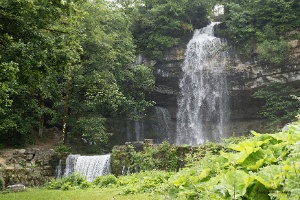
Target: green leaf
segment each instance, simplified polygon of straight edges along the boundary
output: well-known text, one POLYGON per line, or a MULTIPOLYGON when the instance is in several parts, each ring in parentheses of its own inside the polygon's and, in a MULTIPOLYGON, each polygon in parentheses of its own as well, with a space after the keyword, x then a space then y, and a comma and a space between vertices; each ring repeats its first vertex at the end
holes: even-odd
POLYGON ((264 185, 266 188, 277 189, 283 182, 285 178, 283 172, 283 167, 279 165, 272 165, 263 168, 256 174, 255 179, 264 185))
POLYGON ((201 180, 209 176, 211 169, 210 168, 206 168, 202 170, 199 176, 200 180, 201 180))
POLYGON ((229 194, 231 198, 236 199, 245 195, 247 191, 247 189, 252 183, 254 179, 254 177, 253 176, 246 173, 245 171, 232 169, 233 170, 228 171, 225 175, 223 175, 217 188, 221 193, 225 194, 223 190, 225 188, 229 194))
POLYGON ((258 150, 257 148, 256 150, 256 147, 260 147, 263 144, 269 142, 267 141, 255 141, 248 140, 244 141, 239 143, 240 144, 234 145, 230 145, 229 148, 230 148, 237 151, 245 151, 249 153, 249 154, 258 150))
POLYGON ((186 177, 180 176, 180 177, 176 179, 173 183, 175 186, 179 187, 184 185, 188 182, 187 181, 186 177))

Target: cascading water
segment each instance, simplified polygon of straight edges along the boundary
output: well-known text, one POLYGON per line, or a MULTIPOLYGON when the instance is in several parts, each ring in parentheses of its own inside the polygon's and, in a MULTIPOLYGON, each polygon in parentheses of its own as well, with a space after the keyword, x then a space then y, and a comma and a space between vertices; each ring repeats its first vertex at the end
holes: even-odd
POLYGON ((164 142, 162 141, 167 141, 171 142, 171 136, 172 132, 171 123, 171 117, 169 112, 168 109, 161 107, 155 106, 155 111, 157 120, 156 133, 156 142, 159 143, 164 142))
MULTIPOLYGON (((127 141, 143 141, 145 139, 144 136, 144 121, 143 123, 142 119, 136 119, 136 120, 129 122, 127 122, 127 132, 126 130, 127 137, 127 141)), ((139 117, 142 115, 137 111, 135 110, 134 112, 137 117, 139 117)))
POLYGON ((62 176, 62 171, 61 158, 59 161, 59 165, 56 167, 55 172, 55 178, 61 178, 62 176))
POLYGON ((72 174, 73 172, 77 172, 79 173, 89 181, 93 181, 96 177, 108 174, 110 173, 110 155, 108 154, 109 155, 91 156, 70 155, 67 158, 66 162, 66 166, 64 174, 64 176, 68 176, 72 174))
POLYGON ((67 157, 66 162, 66 167, 64 172, 64 176, 68 176, 72 174, 74 171, 75 173, 75 167, 77 160, 80 155, 73 155, 71 154, 67 157))
POLYGON ((214 22, 206 27, 195 31, 193 37, 187 46, 183 68, 183 76, 180 82, 180 94, 178 100, 177 125, 176 136, 176 144, 180 145, 182 144, 195 145, 202 144, 207 141, 217 141, 224 136, 225 131, 224 126, 228 117, 228 91, 226 78, 225 74, 226 54, 223 50, 227 43, 219 38, 214 37, 214 27, 218 22, 214 22))
POLYGON ((136 141, 143 141, 144 139, 144 126, 143 121, 134 121, 134 130, 136 137, 136 141))

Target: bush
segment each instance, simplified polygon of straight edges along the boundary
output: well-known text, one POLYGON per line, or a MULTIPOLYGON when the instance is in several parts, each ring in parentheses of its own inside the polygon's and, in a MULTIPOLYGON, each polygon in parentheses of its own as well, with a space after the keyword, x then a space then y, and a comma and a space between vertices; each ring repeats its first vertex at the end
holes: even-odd
POLYGON ((257 45, 257 52, 260 59, 269 63, 274 64, 276 65, 285 62, 288 57, 289 50, 289 46, 288 42, 281 38, 278 40, 265 40, 257 45))
POLYGON ((63 185, 61 187, 62 190, 68 190, 72 188, 72 186, 70 182, 67 182, 63 183, 63 185))
POLYGON ((59 145, 55 147, 55 151, 61 153, 69 153, 70 151, 70 147, 67 146, 63 144, 59 144, 59 145))
POLYGON ((114 185, 118 183, 118 182, 117 178, 113 175, 107 175, 105 176, 100 176, 96 178, 93 182, 94 185, 101 187, 105 187, 110 185, 114 185))
POLYGON ((92 184, 86 180, 85 180, 80 184, 80 188, 83 189, 88 188, 92 186, 92 184))
POLYGON ((296 116, 300 107, 300 101, 295 97, 298 93, 298 86, 294 87, 291 85, 280 83, 270 83, 268 86, 259 90, 253 94, 254 98, 261 99, 265 102, 261 109, 259 113, 262 116, 270 120, 275 124, 276 122, 281 127, 288 122, 297 120, 296 116))
POLYGON ((57 189, 68 190, 74 187, 77 188, 75 187, 87 186, 87 184, 83 183, 86 181, 85 178, 78 173, 74 173, 70 176, 64 177, 60 179, 54 179, 47 184, 46 187, 49 189, 57 189))
POLYGON ((177 148, 174 146, 165 141, 158 147, 158 153, 155 155, 158 156, 157 163, 157 167, 162 170, 173 171, 177 171, 179 167, 179 158, 177 154, 177 148))

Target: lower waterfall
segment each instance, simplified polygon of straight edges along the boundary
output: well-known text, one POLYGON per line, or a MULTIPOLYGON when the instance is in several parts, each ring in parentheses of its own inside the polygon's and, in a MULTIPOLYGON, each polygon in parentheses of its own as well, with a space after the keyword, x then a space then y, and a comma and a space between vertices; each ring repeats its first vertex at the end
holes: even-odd
POLYGON ((72 154, 67 157, 66 162, 66 167, 64 172, 64 176, 68 176, 75 172, 79 173, 89 181, 93 181, 96 177, 108 174, 110 173, 110 154, 105 155, 93 156, 88 156, 72 155, 72 154))

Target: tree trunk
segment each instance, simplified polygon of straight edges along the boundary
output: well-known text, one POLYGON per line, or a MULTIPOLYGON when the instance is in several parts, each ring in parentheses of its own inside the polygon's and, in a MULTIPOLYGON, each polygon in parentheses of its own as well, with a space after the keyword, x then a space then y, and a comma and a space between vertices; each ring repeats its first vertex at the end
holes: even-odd
POLYGON ((41 111, 39 117, 39 132, 38 130, 39 134, 39 137, 42 137, 43 136, 44 124, 44 104, 45 104, 43 96, 42 98, 41 96, 39 100, 39 104, 41 111))
POLYGON ((66 92, 64 106, 63 123, 62 133, 63 135, 63 139, 62 143, 65 144, 67 144, 67 134, 66 129, 67 123, 68 111, 69 103, 69 99, 70 83, 70 78, 67 79, 66 92))

